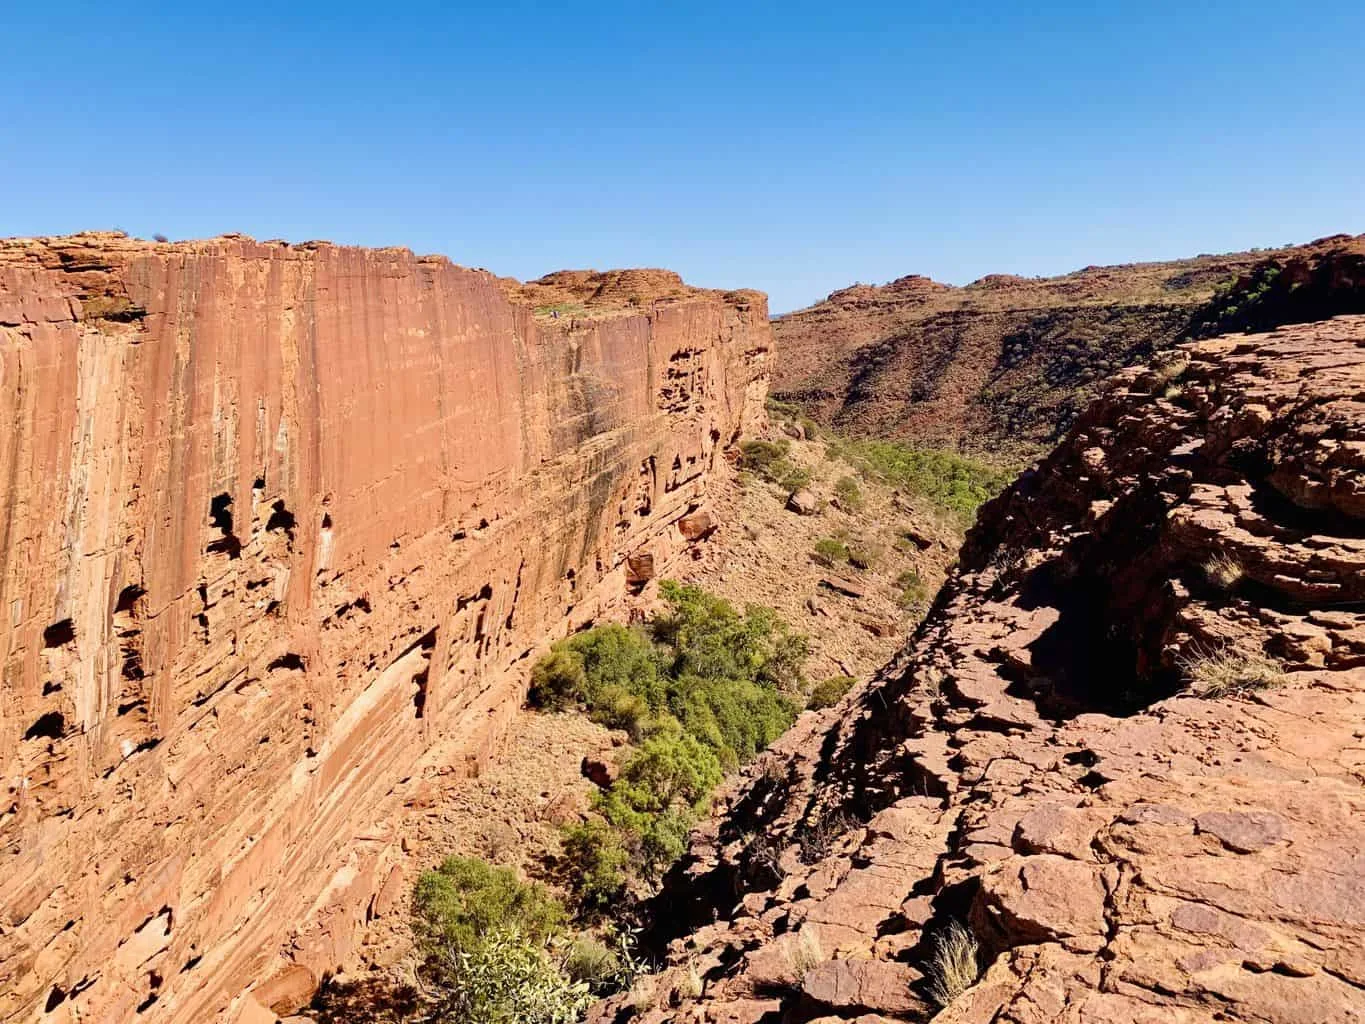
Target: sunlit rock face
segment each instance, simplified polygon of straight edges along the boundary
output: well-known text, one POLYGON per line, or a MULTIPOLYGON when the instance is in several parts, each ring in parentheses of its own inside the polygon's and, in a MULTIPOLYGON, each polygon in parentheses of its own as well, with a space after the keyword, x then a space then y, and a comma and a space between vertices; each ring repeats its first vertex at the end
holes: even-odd
POLYGON ((1342 316, 1258 334, 1236 333, 1180 346, 1113 378, 1052 453, 981 510, 956 567, 920 629, 882 671, 827 711, 807 715, 722 796, 723 810, 699 831, 657 901, 653 939, 668 955, 648 1001, 617 995, 594 1010, 593 1022, 935 1021, 939 1024, 1359 1021, 1365 1002, 1365 773, 1365 316, 1342 316), (945 971, 940 948, 960 928, 974 938, 963 969, 945 971))
POLYGON ((270 1020, 306 995, 323 972, 351 962, 356 934, 400 854, 384 823, 434 769, 474 770, 523 694, 525 669, 545 641, 648 593, 639 565, 657 575, 694 540, 679 521, 705 513, 707 472, 763 404, 771 345, 763 295, 695 290, 661 271, 588 275, 524 286, 403 250, 261 243, 239 236, 176 245, 84 235, 0 243, 0 646, 5 656, 0 721, 0 1020, 270 1020))

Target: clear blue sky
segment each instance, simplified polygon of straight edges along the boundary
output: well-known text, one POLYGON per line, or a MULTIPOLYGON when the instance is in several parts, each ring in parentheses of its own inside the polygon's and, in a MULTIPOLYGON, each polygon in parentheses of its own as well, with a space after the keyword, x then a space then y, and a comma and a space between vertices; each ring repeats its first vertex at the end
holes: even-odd
POLYGON ((1365 226, 1365 4, 1354 2, 1123 2, 649 3, 425 3, 37 3, 6 4, 0 95, 0 234, 42 234, 103 227, 183 239, 239 230, 261 238, 403 245, 526 279, 562 267, 669 266, 697 284, 763 288, 776 312, 802 306, 851 281, 880 282, 914 271, 959 284, 991 272, 1054 274, 1087 265, 1279 244, 1365 226))

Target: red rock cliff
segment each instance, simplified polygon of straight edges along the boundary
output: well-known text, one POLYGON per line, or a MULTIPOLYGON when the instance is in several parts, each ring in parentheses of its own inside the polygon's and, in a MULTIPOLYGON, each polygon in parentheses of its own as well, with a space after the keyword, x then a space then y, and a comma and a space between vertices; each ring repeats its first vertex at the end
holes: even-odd
POLYGON ((1360 1021, 1365 1003, 1365 394, 1365 317, 1347 316, 1263 334, 1222 336, 1164 352, 1150 368, 1122 372, 1043 463, 982 509, 953 576, 904 652, 835 709, 805 716, 731 791, 726 813, 703 828, 660 901, 662 931, 690 918, 698 926, 671 944, 669 966, 645 999, 614 998, 591 1019, 618 1022, 921 1022, 983 1024, 1226 1022, 1293 1024, 1360 1021), (935 947, 952 921, 970 930, 980 947, 955 973, 935 968, 935 947))
POLYGON ((172 245, 87 234, 73 238, 0 242, 0 647, 5 655, 0 730, 5 792, 0 821, 0 1020, 274 1020, 264 1007, 344 961, 369 901, 398 856, 382 824, 428 765, 475 762, 521 694, 521 672, 538 646, 625 596, 687 544, 676 522, 704 502, 707 470, 763 402, 770 334, 761 294, 700 292, 656 272, 628 282, 629 297, 587 296, 571 317, 535 311, 536 290, 405 251, 257 242, 239 237, 172 245))

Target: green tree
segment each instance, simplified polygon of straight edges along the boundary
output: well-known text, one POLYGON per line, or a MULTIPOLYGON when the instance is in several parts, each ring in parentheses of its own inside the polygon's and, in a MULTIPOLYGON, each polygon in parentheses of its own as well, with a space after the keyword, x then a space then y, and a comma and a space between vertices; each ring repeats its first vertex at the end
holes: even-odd
POLYGON ((540 885, 521 881, 511 869, 489 865, 480 859, 452 856, 445 859, 436 869, 424 872, 419 877, 413 897, 414 924, 420 940, 428 944, 457 949, 471 949, 494 930, 516 930, 526 941, 542 946, 561 929, 567 919, 563 906, 540 885))

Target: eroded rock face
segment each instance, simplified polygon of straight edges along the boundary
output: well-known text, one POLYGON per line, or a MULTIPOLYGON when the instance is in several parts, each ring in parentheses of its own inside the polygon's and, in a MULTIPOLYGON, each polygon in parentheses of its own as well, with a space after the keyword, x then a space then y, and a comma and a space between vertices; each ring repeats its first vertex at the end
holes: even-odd
POLYGON ((1186 338, 1320 320, 1336 314, 1365 312, 1365 236, 1338 235, 1300 246, 1155 263, 1089 267, 1054 279, 990 275, 962 288, 910 276, 880 287, 861 285, 837 291, 815 306, 778 317, 773 328, 783 356, 774 370, 774 394, 799 403, 808 415, 847 432, 1035 456, 1055 445, 1112 374, 1186 338))
POLYGON ((90 235, 0 243, 0 584, 5 659, 0 731, 5 793, 0 809, 0 1020, 267 1020, 300 1004, 323 971, 348 963, 353 939, 399 852, 383 823, 432 770, 473 770, 522 694, 522 675, 537 647, 638 591, 697 535, 709 467, 763 403, 770 336, 761 294, 701 292, 659 272, 612 274, 565 319, 536 308, 519 285, 404 251, 256 242, 240 237, 172 245, 90 235))
MULTIPOLYGON (((1056 453, 984 510, 954 576, 908 649, 841 709, 805 717, 729 796, 727 812, 702 834, 661 900, 661 912, 695 927, 670 945, 670 960, 701 975, 703 995, 640 1020, 925 1020, 934 1013, 927 984, 934 936, 956 919, 975 933, 984 975, 935 1019, 949 1022, 1361 1021, 1365 1009, 1365 508, 1365 316, 1193 344, 1148 370, 1128 372, 1090 408, 1056 453), (1239 656, 1272 667, 1267 687, 1215 698, 1195 697, 1181 688, 1210 655, 1239 656)), ((632 1016, 621 1000, 598 1011, 601 1019, 632 1016)))

